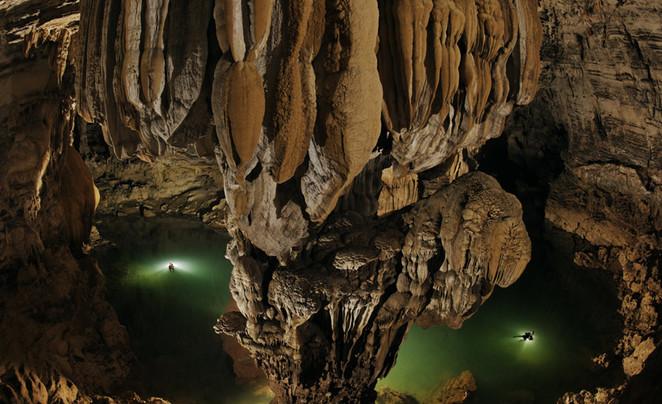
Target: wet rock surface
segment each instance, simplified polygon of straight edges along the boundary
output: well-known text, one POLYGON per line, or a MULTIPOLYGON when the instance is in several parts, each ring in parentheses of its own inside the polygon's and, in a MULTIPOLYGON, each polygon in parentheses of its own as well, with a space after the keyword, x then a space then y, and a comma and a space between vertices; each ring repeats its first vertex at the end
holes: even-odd
POLYGON ((476 391, 477 387, 475 379, 470 371, 463 371, 458 375, 442 382, 424 399, 418 401, 415 397, 387 388, 379 389, 377 398, 375 402, 378 404, 460 404, 467 402, 471 402, 472 393, 476 391))
POLYGON ((367 219, 351 211, 333 215, 316 239, 310 240, 295 262, 286 268, 273 263, 262 262, 249 254, 250 243, 240 235, 238 228, 229 228, 234 240, 228 248, 228 255, 234 266, 230 287, 239 311, 222 315, 215 328, 217 332, 233 335, 254 355, 269 379, 278 383, 275 392, 278 400, 327 402, 339 399, 350 401, 375 400, 374 385, 393 365, 397 349, 410 326, 417 320, 457 327, 476 310, 496 286, 505 287, 519 276, 530 256, 530 244, 521 220, 521 207, 490 177, 481 173, 473 173, 460 178, 450 186, 415 205, 401 227, 389 219, 367 219), (493 210, 473 211, 466 207, 489 194, 493 210), (446 251, 446 261, 432 259, 441 251, 446 251), (464 218, 453 225, 453 219, 465 210, 464 218), (426 214, 437 215, 437 219, 428 220, 426 214), (497 264, 515 260, 502 267, 497 264), (501 273, 507 269, 513 274, 501 273))
POLYGON ((83 159, 90 170, 101 197, 97 212, 103 215, 140 215, 146 217, 153 217, 158 215, 175 216, 187 216, 198 219, 216 229, 224 229, 227 206, 223 197, 222 185, 223 180, 215 162, 181 150, 171 149, 154 162, 149 163, 134 157, 126 160, 115 159, 105 144, 99 127, 80 122, 79 130, 81 139, 80 147, 83 159))
POLYGON ((506 287, 518 278, 530 256, 530 243, 521 220, 521 207, 485 175, 466 175, 446 190, 442 187, 468 172, 468 156, 490 138, 498 136, 513 105, 529 103, 537 88, 541 31, 533 2, 395 2, 344 1, 324 3, 217 1, 210 19, 211 1, 189 6, 86 3, 82 5, 81 58, 78 73, 79 112, 86 121, 99 123, 104 137, 119 157, 135 154, 147 162, 178 148, 195 146, 201 159, 212 149, 221 170, 229 214, 227 225, 235 241, 227 251, 235 266, 231 288, 240 312, 223 315, 217 331, 235 335, 277 386, 278 400, 374 400, 374 384, 392 365, 398 345, 412 320, 423 314, 428 322, 459 326, 488 296, 495 285, 506 287), (216 135, 209 139, 207 131, 178 134, 188 120, 206 127, 213 121, 216 135), (208 23, 182 29, 174 19, 181 13, 208 23), (191 45, 179 47, 172 37, 178 31, 191 45), (425 177, 429 185, 419 182, 419 173, 440 166, 425 177), (451 210, 439 228, 440 211, 451 210), (433 223, 417 219, 417 215, 429 214, 433 223), (418 189, 426 189, 427 196, 421 199, 418 189), (189 75, 185 88, 179 78, 189 75), (178 64, 187 70, 177 76, 178 64), (200 142, 213 148, 196 148, 200 142))
POLYGON ((470 371, 464 371, 457 376, 450 379, 433 392, 430 398, 424 401, 425 404, 461 404, 470 399, 472 393, 477 390, 476 382, 470 371))

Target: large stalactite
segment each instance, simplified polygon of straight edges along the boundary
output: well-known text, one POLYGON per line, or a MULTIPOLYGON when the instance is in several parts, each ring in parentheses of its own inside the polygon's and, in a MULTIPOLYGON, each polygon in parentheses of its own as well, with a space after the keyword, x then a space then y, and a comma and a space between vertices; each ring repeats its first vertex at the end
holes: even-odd
MULTIPOLYGON (((77 85, 80 115, 101 125, 105 137, 119 156, 137 153, 147 161, 181 145, 171 141, 189 118, 215 123, 214 145, 229 209, 228 228, 234 239, 227 252, 234 265, 230 288, 240 310, 220 317, 216 331, 234 335, 252 354, 271 381, 279 401, 364 401, 374 399, 374 383, 392 367, 401 341, 414 321, 458 327, 488 298, 495 286, 507 287, 521 275, 531 255, 520 204, 486 174, 469 174, 471 155, 489 139, 499 136, 512 107, 530 102, 536 91, 540 65, 541 29, 534 2, 485 0, 368 1, 360 0, 295 1, 220 0, 180 4, 173 2, 86 2, 82 4, 81 56, 77 85), (196 104, 208 105, 207 110, 195 111, 196 104)), ((186 138, 192 145, 198 141, 194 134, 186 138)))

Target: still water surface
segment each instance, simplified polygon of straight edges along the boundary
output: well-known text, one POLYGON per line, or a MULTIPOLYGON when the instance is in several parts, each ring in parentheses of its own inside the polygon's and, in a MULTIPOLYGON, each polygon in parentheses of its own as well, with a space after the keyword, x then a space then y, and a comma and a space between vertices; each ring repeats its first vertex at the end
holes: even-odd
MULTIPOLYGON (((474 374, 479 389, 472 403, 553 403, 563 392, 608 382, 608 375, 594 367, 591 358, 609 348, 619 323, 610 316, 616 304, 606 283, 593 274, 583 272, 558 259, 535 261, 513 287, 496 291, 487 303, 459 331, 437 326, 426 330, 414 326, 401 347, 395 367, 379 385, 410 394, 423 401, 439 384, 467 369, 474 374), (528 330, 535 330, 534 342, 524 342, 512 337, 528 330)), ((229 303, 228 287, 231 265, 224 257, 227 237, 194 222, 169 218, 101 218, 98 225, 101 235, 116 246, 98 249, 97 255, 108 280, 108 293, 121 321, 127 327, 137 359, 134 374, 136 389, 169 399, 176 403, 269 403, 271 395, 265 385, 239 383, 235 380, 231 361, 211 327, 229 303), (177 267, 173 273, 167 270, 170 261, 177 267)))
POLYGON ((134 374, 136 389, 147 394, 160 396, 178 404, 237 403, 269 403, 269 396, 263 386, 240 384, 235 380, 230 357, 224 352, 220 337, 213 333, 212 327, 217 317, 224 311, 230 299, 228 287, 232 265, 224 258, 227 236, 213 231, 198 223, 180 219, 131 217, 123 218, 101 218, 97 225, 102 236, 117 247, 102 248, 97 255, 107 279, 109 299, 117 311, 121 323, 127 327, 134 352, 137 358, 134 374), (171 261, 176 266, 173 273, 167 269, 171 261))
MULTIPOLYGON (((593 364, 592 358, 610 349, 618 332, 620 321, 615 315, 617 303, 609 275, 600 271, 579 269, 573 266, 570 258, 558 256, 558 249, 553 249, 555 257, 550 257, 550 251, 538 253, 521 278, 509 288, 496 290, 487 302, 458 331, 439 326, 426 329, 415 327, 409 333, 400 349, 395 367, 378 386, 391 388, 424 399, 438 386, 464 370, 470 370, 474 375, 478 389, 470 403, 554 403, 563 393, 614 383, 614 372, 602 369, 593 364), (529 330, 534 330, 534 340, 525 342, 513 337, 529 330)), ((612 367, 616 369, 620 365, 616 362, 612 367)))

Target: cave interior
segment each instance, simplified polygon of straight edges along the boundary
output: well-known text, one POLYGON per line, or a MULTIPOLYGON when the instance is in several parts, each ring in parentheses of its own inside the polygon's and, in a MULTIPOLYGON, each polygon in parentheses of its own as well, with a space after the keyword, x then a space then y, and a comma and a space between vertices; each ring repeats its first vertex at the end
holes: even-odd
POLYGON ((285 403, 476 404, 506 403, 617 404, 662 402, 662 327, 658 317, 662 304, 662 4, 641 0, 197 0, 0 0, 0 403, 168 404, 285 403))

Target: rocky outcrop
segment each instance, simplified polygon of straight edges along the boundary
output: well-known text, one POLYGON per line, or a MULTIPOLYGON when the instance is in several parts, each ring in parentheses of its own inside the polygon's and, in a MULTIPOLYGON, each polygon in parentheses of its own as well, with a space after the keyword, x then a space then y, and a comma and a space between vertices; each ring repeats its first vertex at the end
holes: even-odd
POLYGON ((179 150, 172 148, 150 164, 135 157, 124 160, 119 160, 113 157, 103 142, 103 138, 98 127, 94 125, 87 125, 79 121, 80 149, 82 156, 91 172, 101 197, 97 212, 104 215, 141 215, 147 217, 158 215, 181 215, 194 217, 214 228, 221 229, 225 228, 226 204, 222 192, 223 179, 214 160, 199 157, 192 151, 179 150))
POLYGON ((482 173, 472 173, 461 177, 447 187, 419 203, 406 217, 411 227, 404 241, 403 254, 403 271, 398 280, 398 291, 410 291, 416 296, 426 296, 432 287, 431 303, 418 320, 425 324, 443 323, 459 329, 463 320, 473 313, 491 294, 495 286, 508 287, 522 274, 531 256, 531 245, 522 220, 521 206, 515 197, 502 191, 496 180, 482 173), (443 259, 439 268, 434 266, 443 259))
POLYGON ((9 366, 9 367, 0 366, 0 399, 4 403, 33 403, 37 404, 56 403, 101 404, 170 404, 170 402, 157 397, 151 397, 145 400, 141 399, 137 394, 131 393, 121 397, 113 397, 98 395, 88 395, 79 390, 73 382, 55 371, 45 372, 38 372, 22 367, 9 366))
MULTIPOLYGON (((623 334, 609 354, 611 366, 621 366, 630 383, 638 378, 634 375, 646 370, 645 360, 658 342, 659 285, 661 216, 660 153, 662 146, 660 104, 660 71, 662 67, 660 13, 660 4, 643 1, 570 1, 542 0, 539 5, 543 31, 541 90, 537 99, 514 116, 509 127, 506 150, 513 168, 506 173, 510 178, 505 188, 515 193, 529 211, 541 211, 540 219, 575 236, 575 261, 579 266, 611 271, 616 279, 621 306, 619 313, 624 319, 623 334)), ((600 396, 618 400, 625 387, 605 387, 600 396)), ((608 402, 583 391, 577 402, 608 402)), ((554 237, 549 231, 544 237, 554 237)))
POLYGON ((619 403, 618 397, 621 395, 623 388, 620 386, 615 388, 599 388, 594 392, 583 390, 578 393, 566 393, 556 402, 559 404, 615 404, 619 403))
POLYGON ((170 404, 170 402, 158 397, 151 397, 143 401, 136 393, 129 393, 122 397, 112 397, 95 394, 91 396, 80 391, 73 382, 55 371, 45 372, 38 372, 22 367, 11 366, 7 367, 0 366, 0 399, 4 403, 30 403, 41 404, 52 403, 101 404, 170 404))
POLYGON ((296 262, 286 267, 279 267, 277 263, 259 260, 237 227, 229 228, 235 240, 229 246, 228 255, 234 266, 230 288, 239 311, 223 314, 215 327, 217 332, 233 335, 250 351, 273 384, 278 402, 331 402, 338 399, 349 403, 375 400, 374 384, 393 366, 399 345, 411 325, 420 317, 430 324, 458 326, 478 308, 496 285, 506 287, 520 275, 530 256, 530 243, 521 220, 521 209, 513 197, 502 191, 491 177, 480 173, 472 173, 460 178, 448 187, 417 203, 408 214, 402 227, 390 218, 366 218, 352 211, 334 214, 315 239, 309 240, 296 262), (485 198, 484 205, 480 210, 471 203, 485 198), (446 260, 437 259, 446 252, 446 260))
POLYGON ((424 404, 461 404, 470 399, 472 394, 477 390, 476 382, 471 372, 465 370, 458 375, 450 379, 443 384, 436 388, 429 398, 423 401, 424 404))
POLYGON ((377 398, 375 402, 377 404, 417 404, 418 402, 413 396, 393 390, 388 388, 379 389, 377 398))
POLYGON ((541 5, 547 10, 545 28, 550 49, 545 83, 550 87, 545 94, 558 119, 567 131, 568 149, 564 158, 565 172, 553 183, 546 209, 546 218, 555 225, 587 241, 593 246, 588 254, 578 253, 578 259, 592 266, 613 269, 620 284, 621 314, 624 318, 624 333, 615 351, 623 358, 623 370, 628 377, 641 373, 646 359, 655 348, 653 340, 658 322, 657 308, 661 301, 659 271, 662 247, 659 237, 662 226, 662 164, 662 139, 660 135, 662 103, 661 92, 662 55, 660 48, 662 34, 658 16, 662 11, 659 4, 641 1, 562 5, 544 0, 541 5))
POLYGON ((461 404, 465 402, 470 402, 472 395, 476 392, 477 388, 476 382, 473 375, 470 371, 465 370, 458 375, 443 381, 421 400, 418 400, 413 396, 387 388, 382 388, 378 390, 378 395, 375 403, 380 404, 461 404))

